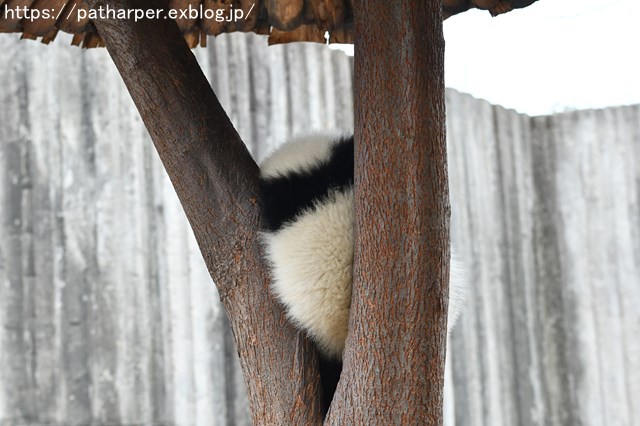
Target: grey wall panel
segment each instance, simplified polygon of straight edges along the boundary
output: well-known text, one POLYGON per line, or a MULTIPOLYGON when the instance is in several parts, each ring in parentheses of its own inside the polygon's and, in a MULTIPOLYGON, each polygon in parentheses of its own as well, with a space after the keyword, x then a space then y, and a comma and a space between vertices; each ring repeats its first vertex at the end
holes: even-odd
MULTIPOLYGON (((176 196, 120 77, 103 49, 86 51, 67 46, 63 39, 47 47, 8 35, 0 37, 0 330, 0 425, 241 425, 250 423, 243 381, 228 323, 176 196)), ((640 107, 623 107, 531 118, 449 90, 447 95, 453 243, 468 266, 469 287, 465 308, 450 342, 446 404, 448 425, 634 425, 640 423, 640 338, 640 107)), ((353 127, 352 59, 313 43, 267 47, 265 38, 235 34, 209 40, 209 48, 194 51, 203 69, 243 139, 258 160, 294 133, 326 128, 348 129, 353 127)))

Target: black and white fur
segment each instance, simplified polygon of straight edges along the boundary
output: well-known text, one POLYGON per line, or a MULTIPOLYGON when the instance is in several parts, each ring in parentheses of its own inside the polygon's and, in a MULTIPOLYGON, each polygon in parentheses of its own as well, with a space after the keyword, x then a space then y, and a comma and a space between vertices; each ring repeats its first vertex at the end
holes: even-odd
MULTIPOLYGON (((354 148, 353 136, 342 136, 334 134, 315 134, 295 139, 283 145, 261 164, 261 198, 263 210, 263 237, 272 275, 272 290, 283 304, 290 319, 316 342, 322 354, 332 360, 341 360, 347 334, 351 296, 354 238, 353 198, 354 148)), ((461 265, 453 255, 451 261, 450 299, 448 324, 450 330, 456 320, 460 305, 464 280, 461 265)))

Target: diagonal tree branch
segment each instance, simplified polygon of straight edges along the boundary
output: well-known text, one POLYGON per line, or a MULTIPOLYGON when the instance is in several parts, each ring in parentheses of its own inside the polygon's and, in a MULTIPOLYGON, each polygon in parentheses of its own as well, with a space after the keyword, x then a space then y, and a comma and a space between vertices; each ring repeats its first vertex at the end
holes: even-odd
MULTIPOLYGON (((258 203, 258 169, 209 85, 174 21, 158 19, 135 22, 127 20, 99 20, 94 22, 134 101, 149 132, 189 220, 211 276, 216 284, 230 320, 247 386, 254 424, 316 424, 321 422, 319 387, 316 354, 310 343, 288 323, 280 307, 270 296, 266 270, 261 260, 258 233, 260 210, 258 203)), ((91 8, 107 4, 114 9, 159 7, 162 2, 143 0, 89 0, 91 8)))

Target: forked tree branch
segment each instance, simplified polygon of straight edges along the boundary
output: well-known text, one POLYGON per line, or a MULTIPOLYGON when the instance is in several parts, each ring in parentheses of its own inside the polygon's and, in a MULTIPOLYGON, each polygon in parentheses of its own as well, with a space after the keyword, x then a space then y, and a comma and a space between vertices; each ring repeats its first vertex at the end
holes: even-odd
POLYGON ((449 209, 445 128, 444 79, 444 42, 442 30, 442 9, 440 0, 354 0, 355 30, 355 102, 355 262, 351 314, 342 375, 329 415, 329 423, 335 425, 357 424, 378 425, 402 424, 413 425, 442 425, 442 414, 449 265, 449 209))
MULTIPOLYGON (((449 262, 449 213, 444 110, 444 43, 442 33, 442 4, 440 0, 393 2, 385 0, 356 0, 354 4, 356 38, 355 87, 356 147, 356 244, 352 312, 343 373, 327 422, 331 424, 441 424, 446 332, 446 314, 449 262)), ((144 21, 96 21, 96 25, 137 106, 177 192, 229 316, 240 356, 255 424, 317 424, 321 422, 320 392, 315 351, 290 325, 268 291, 268 281, 257 238, 260 210, 257 191, 258 169, 207 82, 174 22, 170 20, 144 21)), ((154 7, 144 0, 108 0, 114 9, 154 7)), ((95 8, 99 0, 90 0, 90 5, 95 8)))
MULTIPOLYGON (((100 20, 94 22, 134 101, 149 132, 188 218, 211 276, 215 282, 229 317, 238 350, 248 392, 254 424, 292 425, 321 423, 321 413, 316 353, 309 342, 289 324, 279 306, 270 295, 266 270, 261 260, 258 233, 260 210, 258 202, 258 169, 208 83, 197 62, 173 20, 156 19, 136 22, 124 20, 100 20)), ((115 9, 160 7, 164 2, 144 0, 89 0, 91 8, 107 4, 115 9)))

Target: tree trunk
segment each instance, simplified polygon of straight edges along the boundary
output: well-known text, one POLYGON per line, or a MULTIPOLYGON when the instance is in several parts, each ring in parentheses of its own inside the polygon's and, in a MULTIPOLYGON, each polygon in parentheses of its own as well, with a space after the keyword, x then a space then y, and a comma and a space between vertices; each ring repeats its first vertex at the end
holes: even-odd
MULTIPOLYGON (((449 216, 444 129, 443 43, 441 18, 442 4, 436 0, 405 3, 378 0, 355 2, 356 28, 356 242, 353 307, 343 375, 328 422, 335 424, 441 424, 442 414, 449 246, 448 221, 449 216)), ((96 25, 146 125, 188 217, 205 260, 229 316, 241 360, 255 424, 317 424, 321 422, 317 355, 308 341, 290 325, 268 291, 268 281, 257 238, 260 213, 257 194, 258 170, 191 54, 174 21, 168 20, 97 20, 96 25)), ((148 0, 114 0, 106 2, 114 9, 149 8, 148 0)))
POLYGON ((444 44, 441 21, 442 3, 437 0, 426 1, 392 2, 384 0, 354 0, 355 28, 355 209, 355 266, 349 337, 345 351, 343 373, 329 416, 329 424, 408 424, 437 425, 442 423, 442 395, 445 359, 449 245, 449 209, 445 133, 444 78, 444 44))
MULTIPOLYGON (((268 280, 257 239, 260 213, 258 201, 258 169, 221 106, 178 29, 174 20, 155 19, 135 22, 124 20, 99 20, 94 22, 132 97, 151 136, 192 227, 210 274, 217 286, 232 327, 248 391, 254 424, 317 424, 321 422, 320 391, 316 352, 306 338, 289 324, 280 307, 268 292, 268 280)), ((145 0, 107 1, 113 9, 146 8, 157 6, 145 0)), ((96 7, 99 1, 90 1, 90 7, 96 7)))

